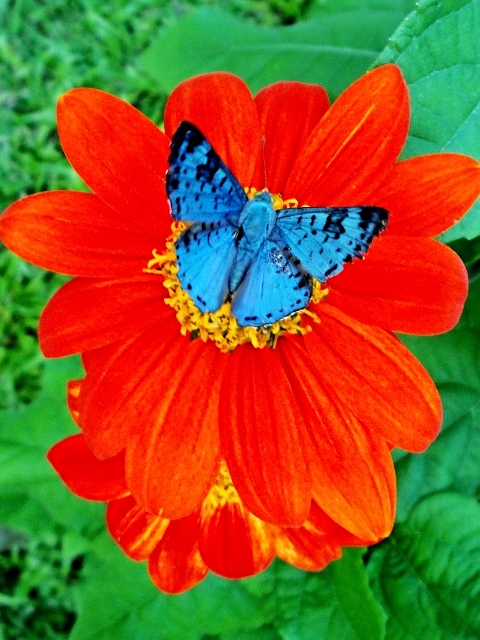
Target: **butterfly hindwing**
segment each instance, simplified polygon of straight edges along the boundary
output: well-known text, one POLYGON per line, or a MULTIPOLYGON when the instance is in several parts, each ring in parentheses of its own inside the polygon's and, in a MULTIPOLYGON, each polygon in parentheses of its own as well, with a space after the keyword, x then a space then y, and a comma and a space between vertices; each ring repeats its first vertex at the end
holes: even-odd
POLYGON ((172 139, 169 160, 170 167, 167 173, 166 182, 167 193, 171 207, 172 215, 175 220, 194 222, 228 222, 236 224, 247 198, 240 184, 223 162, 201 132, 192 124, 184 121, 179 126, 172 139))
POLYGON ((312 292, 312 282, 310 277, 304 272, 293 264, 293 256, 286 254, 280 250, 276 243, 271 240, 267 239, 263 243, 257 255, 253 260, 242 281, 233 295, 232 312, 240 326, 258 326, 271 324, 307 306, 312 292))
POLYGON ((374 237, 378 235, 386 226, 388 212, 380 207, 366 206, 357 206, 353 207, 317 208, 286 209, 279 211, 273 236, 280 245, 283 243, 301 263, 304 269, 323 284, 330 277, 339 273, 346 262, 351 262, 354 257, 362 258, 370 246, 374 237))
POLYGON ((177 256, 178 276, 183 290, 188 293, 197 307, 203 313, 216 311, 222 305, 228 293, 228 280, 235 256, 235 235, 237 231, 235 227, 229 224, 211 223, 196 223, 187 228, 175 242, 175 248, 177 256))

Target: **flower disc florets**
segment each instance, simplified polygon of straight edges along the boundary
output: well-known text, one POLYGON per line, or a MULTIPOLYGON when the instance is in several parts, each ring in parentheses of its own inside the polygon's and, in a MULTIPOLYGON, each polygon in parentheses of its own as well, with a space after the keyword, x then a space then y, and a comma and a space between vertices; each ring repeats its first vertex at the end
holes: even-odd
MULTIPOLYGON (((279 336, 286 333, 304 335, 311 330, 310 325, 302 326, 302 316, 306 314, 318 322, 318 317, 306 308, 271 324, 258 327, 248 326, 239 326, 231 310, 231 302, 227 301, 215 312, 202 313, 196 306, 188 293, 182 289, 178 276, 178 267, 176 263, 175 241, 189 225, 183 222, 172 222, 172 235, 168 238, 165 251, 159 254, 155 248, 152 257, 144 271, 162 275, 169 295, 164 301, 175 310, 177 318, 181 325, 181 331, 183 335, 190 333, 192 339, 201 338, 205 343, 209 338, 224 352, 233 351, 237 346, 249 342, 256 348, 274 347, 279 336)), ((275 210, 298 207, 298 203, 295 199, 283 200, 280 194, 272 194, 273 206, 275 210)), ((329 290, 314 279, 311 301, 315 303, 319 302, 327 296, 329 290)), ((249 200, 258 192, 255 188, 244 188, 249 200)))

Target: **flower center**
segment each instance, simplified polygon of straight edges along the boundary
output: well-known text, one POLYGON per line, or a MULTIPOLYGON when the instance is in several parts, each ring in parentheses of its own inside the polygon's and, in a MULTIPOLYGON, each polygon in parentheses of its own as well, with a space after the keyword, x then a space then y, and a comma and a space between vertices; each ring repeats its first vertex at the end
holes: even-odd
MULTIPOLYGON (((155 248, 144 272, 162 275, 168 294, 165 303, 175 309, 177 318, 180 323, 182 335, 190 334, 192 339, 200 338, 205 342, 210 339, 224 352, 232 351, 238 346, 247 342, 257 348, 274 347, 279 337, 286 333, 304 335, 310 331, 311 327, 302 325, 302 316, 306 314, 319 323, 318 316, 307 309, 303 309, 271 324, 258 327, 248 326, 239 326, 231 310, 231 301, 226 301, 217 311, 203 313, 197 308, 189 294, 182 289, 178 276, 178 267, 176 263, 175 241, 190 224, 182 222, 172 222, 172 236, 168 238, 165 251, 159 254, 155 248)), ((298 207, 298 202, 294 199, 283 200, 280 194, 272 194, 274 210, 298 207)), ((314 279, 311 301, 317 303, 327 296, 329 290, 314 279)), ((245 192, 250 200, 258 190, 246 187, 245 192)))

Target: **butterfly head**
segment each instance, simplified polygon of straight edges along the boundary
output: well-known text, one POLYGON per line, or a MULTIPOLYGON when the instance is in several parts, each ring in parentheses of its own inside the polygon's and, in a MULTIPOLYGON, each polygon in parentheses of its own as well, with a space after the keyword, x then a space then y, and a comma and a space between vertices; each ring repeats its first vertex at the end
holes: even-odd
POLYGON ((258 202, 268 203, 269 204, 273 206, 273 200, 272 196, 268 190, 264 189, 264 190, 258 192, 254 195, 252 199, 258 202))

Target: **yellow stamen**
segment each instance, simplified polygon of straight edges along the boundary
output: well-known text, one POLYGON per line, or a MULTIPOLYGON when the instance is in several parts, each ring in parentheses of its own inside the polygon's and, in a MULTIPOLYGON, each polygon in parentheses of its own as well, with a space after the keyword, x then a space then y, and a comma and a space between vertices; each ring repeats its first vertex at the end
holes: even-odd
POLYGON ((241 501, 231 479, 230 475, 225 462, 222 461, 215 484, 213 485, 203 503, 202 508, 202 516, 212 512, 216 509, 227 504, 241 504, 241 501))
MULTIPOLYGON (((257 348, 274 347, 279 337, 286 333, 304 335, 312 330, 310 326, 302 326, 302 315, 306 314, 319 323, 318 316, 307 309, 301 310, 272 324, 259 327, 248 326, 240 327, 231 311, 231 302, 226 302, 215 312, 202 313, 195 305, 190 296, 182 289, 178 276, 178 268, 176 264, 175 241, 189 225, 182 222, 173 222, 172 227, 172 235, 166 243, 166 249, 162 254, 153 249, 153 256, 143 271, 163 276, 168 295, 164 302, 175 310, 183 335, 190 333, 192 339, 199 338, 205 342, 210 339, 224 352, 232 351, 238 346, 248 342, 257 348)), ((298 207, 296 199, 283 200, 279 194, 274 194, 272 198, 274 209, 298 207)), ((329 290, 314 280, 311 301, 315 303, 319 302, 327 296, 329 290)), ((249 188, 244 190, 250 199, 258 192, 253 188, 249 188)))

